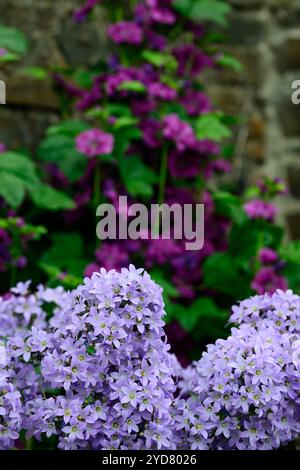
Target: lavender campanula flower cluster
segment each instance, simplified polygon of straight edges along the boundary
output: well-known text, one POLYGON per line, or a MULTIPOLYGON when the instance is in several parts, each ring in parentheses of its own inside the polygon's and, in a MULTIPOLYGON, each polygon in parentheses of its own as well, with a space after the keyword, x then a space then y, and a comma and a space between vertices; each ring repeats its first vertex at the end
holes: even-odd
POLYGON ((299 375, 300 355, 299 335, 300 329, 300 298, 290 291, 284 292, 279 290, 272 295, 255 296, 234 307, 231 321, 240 324, 239 328, 233 328, 230 337, 226 340, 218 340, 215 345, 210 345, 200 361, 183 372, 180 384, 181 396, 175 405, 178 411, 176 431, 181 433, 179 440, 181 448, 204 449, 235 449, 244 450, 248 449, 265 450, 277 448, 295 438, 300 433, 300 379, 299 375))
POLYGON ((28 439, 55 438, 59 449, 242 449, 273 449, 294 439, 300 432, 300 390, 299 375, 300 347, 299 343, 300 299, 290 291, 253 297, 234 307, 231 320, 240 325, 232 329, 231 336, 208 347, 201 360, 186 369, 182 369, 170 351, 164 333, 162 289, 154 283, 145 271, 132 266, 119 272, 102 269, 88 278, 74 291, 69 293, 60 288, 52 289, 39 286, 34 294, 30 292, 30 283, 19 284, 0 303, 0 339, 5 345, 5 360, 0 360, 0 449, 12 448, 24 428, 28 439))
MULTIPOLYGON (((59 449, 78 449, 85 448, 108 449, 173 448, 171 411, 175 386, 172 376, 175 360, 169 353, 169 347, 166 343, 162 318, 164 314, 161 290, 143 270, 131 267, 120 272, 101 270, 72 293, 72 298, 68 305, 56 310, 47 327, 39 328, 34 309, 31 329, 18 332, 7 341, 7 348, 11 361, 11 367, 15 371, 18 388, 26 398, 23 403, 22 427, 28 430, 27 435, 40 439, 44 433, 48 437, 57 436, 59 449)), ((29 294, 23 300, 28 302, 37 297, 29 294)), ((38 312, 40 323, 44 320, 44 312, 38 312)), ((28 325, 28 315, 23 321, 28 325)))

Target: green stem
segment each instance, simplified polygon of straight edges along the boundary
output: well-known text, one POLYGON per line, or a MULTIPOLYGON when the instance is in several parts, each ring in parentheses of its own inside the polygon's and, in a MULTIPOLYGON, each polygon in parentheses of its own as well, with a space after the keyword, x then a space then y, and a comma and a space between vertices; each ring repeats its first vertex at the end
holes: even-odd
POLYGON ((32 450, 33 448, 33 438, 29 438, 31 439, 27 439, 25 442, 25 449, 28 450, 32 450))
POLYGON ((168 159, 168 148, 165 144, 162 152, 161 163, 160 171, 159 184, 158 200, 158 204, 162 204, 164 202, 165 196, 166 183, 167 179, 168 159))

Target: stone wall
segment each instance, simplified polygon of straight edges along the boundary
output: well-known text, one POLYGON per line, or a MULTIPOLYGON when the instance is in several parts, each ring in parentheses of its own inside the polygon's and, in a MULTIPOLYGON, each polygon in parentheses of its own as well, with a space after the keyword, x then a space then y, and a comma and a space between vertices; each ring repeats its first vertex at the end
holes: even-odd
MULTIPOLYGON (((288 225, 290 234, 293 238, 300 238, 300 107, 291 103, 291 82, 300 78, 300 0, 231 0, 233 9, 230 19, 230 28, 226 33, 230 44, 225 48, 242 61, 244 68, 242 75, 227 71, 209 74, 206 78, 208 92, 221 107, 230 113, 237 113, 246 117, 237 132, 235 155, 235 177, 241 186, 251 183, 261 175, 280 176, 289 180, 290 196, 283 201, 281 215, 288 225)), ((75 26, 69 15, 83 0, 0 0, 0 22, 20 28, 30 39, 30 52, 23 61, 21 65, 82 65, 94 63, 106 53, 107 45, 103 32, 101 13, 99 9, 96 23, 86 23, 81 26, 75 26), (101 47, 95 50, 94 45, 100 39, 101 47)), ((8 105, 0 107, 0 139, 13 147, 21 146, 34 148, 47 126, 59 118, 58 100, 49 83, 23 77, 15 67, 10 66, 0 71, 0 78, 6 79, 8 91, 8 105)))
POLYGON ((234 8, 230 17, 229 40, 229 51, 244 63, 244 70, 242 74, 224 72, 221 76, 215 75, 208 80, 210 92, 227 111, 237 113, 246 117, 246 124, 239 127, 235 152, 235 171, 236 177, 242 186, 254 182, 260 175, 279 176, 289 181, 290 195, 280 201, 281 207, 281 218, 287 225, 289 235, 293 238, 300 239, 300 105, 296 106, 291 102, 292 90, 291 85, 294 80, 300 80, 300 0, 230 0, 234 8))

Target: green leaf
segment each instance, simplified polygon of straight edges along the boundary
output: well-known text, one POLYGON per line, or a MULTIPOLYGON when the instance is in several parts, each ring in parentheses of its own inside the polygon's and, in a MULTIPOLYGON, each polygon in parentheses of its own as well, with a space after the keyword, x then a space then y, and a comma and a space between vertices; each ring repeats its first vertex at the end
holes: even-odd
POLYGON ((221 117, 216 113, 207 113, 199 117, 196 122, 196 135, 199 140, 205 139, 209 139, 218 142, 222 141, 222 140, 231 136, 231 132, 229 128, 221 122, 221 117))
POLYGON ((174 8, 178 10, 182 14, 191 20, 196 21, 211 21, 219 24, 223 26, 227 24, 226 17, 230 10, 231 9, 229 4, 223 1, 219 0, 174 0, 173 4, 174 8))
POLYGON ((230 68, 235 71, 237 72, 241 72, 243 69, 243 65, 240 61, 230 54, 224 53, 217 59, 217 63, 222 66, 225 67, 230 68))
POLYGON ((16 208, 20 206, 25 196, 25 186, 23 181, 16 176, 12 174, 3 172, 0 171, 0 194, 7 202, 11 207, 16 208))
POLYGON ((165 67, 170 70, 176 70, 177 66, 177 62, 173 55, 166 53, 149 50, 144 50, 142 53, 142 58, 153 65, 157 67, 165 67))
POLYGON ((241 224, 233 226, 229 235, 229 252, 235 257, 237 261, 244 261, 248 263, 250 259, 256 256, 261 248, 266 246, 278 249, 283 237, 283 229, 272 224, 262 221, 255 221, 247 220, 241 224))
POLYGON ((43 255, 40 259, 40 264, 54 267, 60 271, 79 278, 82 277, 84 269, 89 262, 83 256, 83 241, 79 233, 75 232, 70 232, 68 233, 57 233, 52 235, 52 246, 43 255))
POLYGON ((18 54, 7 52, 5 55, 1 56, 0 57, 0 63, 3 63, 12 62, 16 61, 20 59, 20 56, 18 54))
POLYGON ((136 125, 138 124, 139 120, 133 116, 122 116, 117 119, 114 124, 114 128, 117 130, 122 128, 125 127, 136 125))
POLYGON ((48 75, 48 71, 44 68, 36 66, 29 66, 27 67, 23 67, 20 71, 21 74, 24 75, 31 77, 37 80, 42 80, 46 79, 48 75))
POLYGON ((206 259, 203 266, 204 282, 205 287, 210 288, 222 293, 229 295, 232 299, 239 300, 248 297, 251 293, 249 276, 238 266, 234 256, 232 256, 228 253, 215 253, 206 259))
POLYGON ((34 163, 30 159, 23 155, 12 152, 5 152, 0 154, 0 193, 8 203, 10 205, 15 208, 19 207, 23 201, 27 189, 29 190, 35 187, 39 182, 36 172, 34 163))
POLYGON ((155 172, 151 169, 145 165, 139 156, 127 156, 120 159, 119 162, 120 171, 123 182, 129 194, 134 197, 137 196, 150 197, 153 193, 152 185, 157 182, 158 178, 155 172))
POLYGON ((146 89, 145 85, 141 82, 137 80, 134 80, 130 81, 126 81, 122 82, 118 87, 118 90, 121 91, 129 91, 138 93, 142 93, 146 92, 146 89))
POLYGON ((0 26, 0 47, 7 49, 10 52, 18 54, 18 55, 22 55, 26 52, 28 47, 26 38, 18 29, 1 25, 0 26))
MULTIPOLYGON (((228 314, 223 312, 219 309, 211 298, 207 297, 200 297, 188 307, 177 304, 174 308, 173 317, 177 319, 186 332, 193 333, 198 324, 201 331, 204 322, 207 321, 211 323, 214 321, 222 325, 223 326, 228 317, 228 314)), ((197 335, 199 340, 203 336, 203 332, 197 335)))
POLYGON ((21 154, 13 152, 5 152, 0 154, 0 172, 10 173, 16 176, 24 182, 25 186, 30 188, 32 184, 33 185, 37 184, 39 180, 38 179, 34 162, 27 157, 21 154))
POLYGON ((38 149, 38 155, 43 161, 56 163, 59 168, 70 181, 73 182, 79 179, 85 172, 87 164, 87 158, 76 150, 75 145, 74 138, 68 135, 57 133, 52 134, 52 130, 49 136, 42 142, 38 149))
POLYGON ((225 216, 229 218, 238 224, 239 224, 247 220, 247 217, 242 207, 240 199, 232 194, 224 191, 218 191, 213 194, 213 198, 215 205, 216 213, 225 216))
POLYGON ((132 141, 140 139, 142 136, 142 132, 138 127, 134 126, 125 126, 115 130, 114 134, 115 140, 115 144, 114 148, 113 153, 119 160, 123 159, 132 141))
POLYGON ((70 137, 75 137, 80 133, 86 130, 90 127, 86 122, 77 120, 66 120, 52 126, 47 130, 47 134, 48 136, 52 136, 56 134, 64 135, 70 137))
POLYGON ((53 211, 62 210, 66 210, 75 208, 75 204, 73 200, 68 196, 62 192, 49 186, 45 184, 40 184, 29 191, 30 196, 33 201, 37 207, 48 210, 53 211))
POLYGON ((298 240, 289 243, 280 247, 279 252, 280 257, 286 261, 293 263, 296 263, 300 265, 300 241, 298 240))

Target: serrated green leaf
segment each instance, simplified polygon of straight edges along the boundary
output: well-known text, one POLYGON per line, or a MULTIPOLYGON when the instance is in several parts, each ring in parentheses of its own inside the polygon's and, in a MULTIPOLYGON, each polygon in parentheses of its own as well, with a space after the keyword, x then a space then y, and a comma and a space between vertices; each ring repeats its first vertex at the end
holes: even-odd
POLYGON ((89 125, 86 122, 77 120, 66 120, 68 121, 63 121, 50 127, 47 131, 47 135, 50 136, 54 136, 52 135, 58 134, 70 137, 76 137, 79 133, 89 129, 89 125))
POLYGON ((73 200, 68 196, 64 193, 54 188, 45 184, 39 184, 30 190, 29 194, 31 198, 37 207, 48 210, 53 211, 62 210, 66 210, 75 208, 75 204, 73 200))
POLYGON ((199 140, 205 139, 209 139, 218 142, 222 141, 222 140, 231 136, 231 132, 229 128, 221 122, 220 116, 215 113, 209 113, 201 115, 197 120, 196 123, 196 135, 199 140))
POLYGON ((123 182, 129 194, 133 196, 133 197, 137 196, 150 197, 153 193, 152 185, 156 183, 158 178, 155 172, 151 169, 145 165, 140 157, 135 155, 136 156, 127 156, 120 159, 119 162, 120 171, 123 182))
POLYGON ((18 29, 1 25, 0 26, 0 47, 7 49, 10 52, 15 53, 20 55, 24 54, 27 50, 27 41, 24 35, 18 29))
POLYGON ((4 172, 9 173, 16 176, 23 181, 26 187, 30 187, 33 186, 39 182, 36 172, 35 163, 27 157, 22 154, 17 153, 13 152, 4 152, 0 154, 0 172, 4 172))
POLYGON ((217 63, 222 66, 225 67, 230 68, 233 70, 237 72, 241 72, 243 69, 243 64, 237 59, 233 56, 232 55, 223 53, 217 60, 217 63))
POLYGON ((22 180, 13 174, 5 172, 0 171, 0 194, 11 207, 16 208, 20 206, 25 196, 25 186, 23 180, 22 180))
POLYGON ((43 161, 56 163, 59 168, 71 182, 78 180, 84 174, 87 164, 87 158, 76 150, 75 145, 74 138, 68 135, 56 133, 48 136, 41 144, 38 149, 38 155, 43 161))
POLYGON ((219 24, 223 26, 227 24, 226 16, 229 12, 231 8, 229 4, 223 1, 219 0, 174 0, 173 6, 182 14, 191 20, 196 21, 211 21, 219 24))

